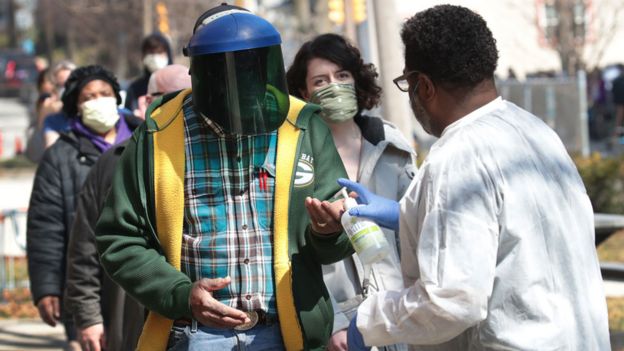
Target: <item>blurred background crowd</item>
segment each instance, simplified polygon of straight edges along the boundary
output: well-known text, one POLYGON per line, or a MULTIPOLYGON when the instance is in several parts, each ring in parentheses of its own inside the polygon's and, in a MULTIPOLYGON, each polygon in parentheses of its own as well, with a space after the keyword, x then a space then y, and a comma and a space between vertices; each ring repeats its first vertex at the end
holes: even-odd
MULTIPOLYGON (((573 151, 588 155, 591 150, 591 140, 601 140, 618 135, 617 104, 613 82, 620 75, 624 40, 624 11, 617 0, 522 0, 486 1, 465 0, 451 2, 474 9, 482 15, 492 29, 501 53, 497 73, 501 95, 548 120, 573 151)), ((134 79, 145 74, 141 41, 150 34, 158 32, 167 40, 173 62, 186 64, 181 49, 190 36, 188 22, 204 9, 219 1, 173 0, 97 1, 93 0, 1 0, 0 8, 0 95, 22 97, 32 106, 38 95, 33 88, 41 71, 62 61, 68 61, 80 65, 97 63, 112 71, 120 81, 124 93, 134 79)), ((444 2, 433 0, 414 1, 338 0, 240 0, 232 3, 247 8, 272 22, 282 33, 285 64, 289 66, 302 43, 320 33, 333 32, 343 34, 360 48, 364 60, 378 67, 382 89, 388 91, 393 77, 400 73, 402 66, 398 29, 402 21, 417 11, 444 2)), ((431 140, 410 117, 407 104, 394 94, 383 94, 383 113, 422 149, 431 144, 431 140)), ((604 151, 610 151, 620 140, 610 140, 604 151)), ((4 137, 8 149, 12 149, 16 143, 4 137)), ((0 159, 9 155, 0 153, 0 159)))

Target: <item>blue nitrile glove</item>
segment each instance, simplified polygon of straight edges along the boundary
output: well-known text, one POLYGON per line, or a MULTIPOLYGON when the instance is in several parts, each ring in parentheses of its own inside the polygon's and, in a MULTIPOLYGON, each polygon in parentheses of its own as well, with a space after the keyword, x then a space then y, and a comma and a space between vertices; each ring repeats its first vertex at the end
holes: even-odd
POLYGON ((358 203, 366 205, 349 210, 350 215, 358 217, 364 217, 372 220, 383 227, 397 231, 399 227, 399 216, 400 208, 398 202, 377 195, 371 192, 360 184, 341 177, 337 182, 341 186, 345 187, 350 191, 355 191, 358 195, 357 199, 358 203))
POLYGON ((349 351, 367 351, 371 350, 371 347, 367 347, 364 342, 363 337, 357 327, 357 312, 350 322, 347 332, 347 342, 349 351))

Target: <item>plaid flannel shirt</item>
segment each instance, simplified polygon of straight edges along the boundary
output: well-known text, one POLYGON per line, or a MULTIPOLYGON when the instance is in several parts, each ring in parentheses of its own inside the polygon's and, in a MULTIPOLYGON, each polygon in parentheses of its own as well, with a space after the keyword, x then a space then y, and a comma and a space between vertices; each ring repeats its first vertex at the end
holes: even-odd
POLYGON ((212 294, 217 300, 232 307, 247 311, 260 309, 271 315, 276 315, 275 289, 273 270, 273 205, 277 132, 249 136, 225 134, 219 126, 195 112, 189 95, 183 106, 185 118, 185 145, 186 159, 184 185, 185 205, 181 265, 182 271, 194 281, 204 278, 232 277, 231 285, 212 294))

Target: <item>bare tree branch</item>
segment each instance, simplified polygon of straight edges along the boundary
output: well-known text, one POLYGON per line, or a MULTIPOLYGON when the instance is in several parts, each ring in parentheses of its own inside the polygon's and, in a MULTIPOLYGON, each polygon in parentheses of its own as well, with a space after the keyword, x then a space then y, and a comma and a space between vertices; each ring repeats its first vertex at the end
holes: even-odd
POLYGON ((604 16, 596 16, 596 19, 600 20, 600 26, 596 32, 600 33, 597 43, 591 52, 597 53, 588 59, 587 60, 587 67, 593 69, 597 67, 602 59, 606 50, 620 28, 621 20, 623 20, 624 8, 618 5, 610 6, 605 13, 614 14, 608 17, 611 19, 610 24, 604 16), (608 26, 608 28, 604 27, 608 26))

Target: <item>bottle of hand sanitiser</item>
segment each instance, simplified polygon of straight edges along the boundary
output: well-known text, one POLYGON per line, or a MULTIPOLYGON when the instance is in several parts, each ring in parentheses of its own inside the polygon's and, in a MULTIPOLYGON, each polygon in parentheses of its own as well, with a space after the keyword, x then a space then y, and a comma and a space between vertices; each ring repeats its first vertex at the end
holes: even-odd
POLYGON ((349 197, 345 188, 342 188, 342 194, 345 198, 344 206, 345 211, 341 218, 341 223, 362 263, 365 267, 381 260, 389 253, 390 248, 387 240, 382 230, 376 223, 368 219, 352 216, 348 213, 350 209, 359 206, 354 198, 349 197))

